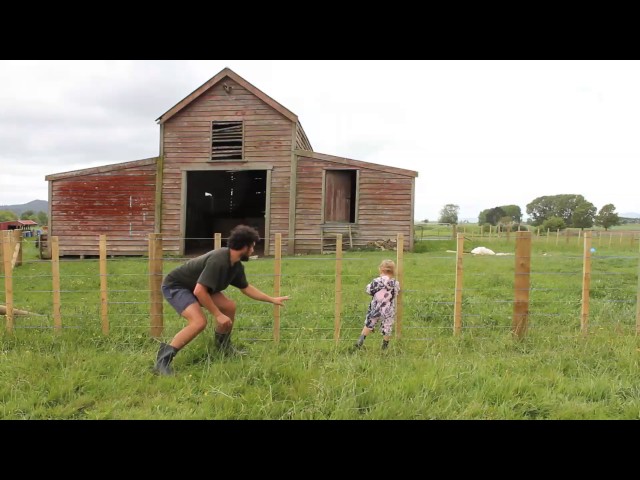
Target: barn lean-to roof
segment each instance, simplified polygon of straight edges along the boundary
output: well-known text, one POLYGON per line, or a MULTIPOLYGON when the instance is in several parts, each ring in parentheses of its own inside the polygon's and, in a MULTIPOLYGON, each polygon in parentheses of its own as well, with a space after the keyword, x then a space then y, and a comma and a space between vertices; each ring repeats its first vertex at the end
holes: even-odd
POLYGON ((45 180, 48 181, 74 177, 101 173, 105 173, 116 170, 149 165, 155 164, 158 158, 159 157, 152 157, 150 158, 144 159, 100 166, 53 174, 45 176, 45 180))
POLYGON ((295 150, 294 152, 296 155, 315 159, 337 163, 344 165, 370 169, 392 174, 396 174, 416 178, 419 172, 411 170, 379 164, 336 156, 305 150, 295 150))

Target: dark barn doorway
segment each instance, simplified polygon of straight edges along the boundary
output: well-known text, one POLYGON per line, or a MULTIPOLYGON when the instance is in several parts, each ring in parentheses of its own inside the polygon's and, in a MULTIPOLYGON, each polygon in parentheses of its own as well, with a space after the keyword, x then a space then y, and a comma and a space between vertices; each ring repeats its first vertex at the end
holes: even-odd
POLYGON ((254 254, 262 256, 264 252, 265 221, 267 172, 262 170, 251 170, 229 171, 218 170, 214 171, 187 171, 187 195, 185 237, 185 255, 198 255, 213 249, 215 233, 222 233, 222 247, 227 245, 227 238, 232 228, 239 224, 246 224, 257 229, 261 239, 256 246, 254 254))

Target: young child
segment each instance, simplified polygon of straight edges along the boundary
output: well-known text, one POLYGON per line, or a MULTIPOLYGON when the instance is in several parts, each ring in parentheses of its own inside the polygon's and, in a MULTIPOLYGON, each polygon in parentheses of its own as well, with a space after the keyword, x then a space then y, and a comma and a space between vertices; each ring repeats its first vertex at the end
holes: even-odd
POLYGON ((393 324, 395 319, 395 311, 396 299, 400 289, 399 283, 395 278, 395 263, 391 260, 383 260, 379 266, 379 276, 373 279, 367 286, 365 290, 367 294, 372 295, 372 299, 368 308, 364 327, 358 340, 355 346, 360 349, 366 338, 375 328, 378 321, 381 320, 381 332, 383 336, 382 349, 386 349, 388 346, 393 324))

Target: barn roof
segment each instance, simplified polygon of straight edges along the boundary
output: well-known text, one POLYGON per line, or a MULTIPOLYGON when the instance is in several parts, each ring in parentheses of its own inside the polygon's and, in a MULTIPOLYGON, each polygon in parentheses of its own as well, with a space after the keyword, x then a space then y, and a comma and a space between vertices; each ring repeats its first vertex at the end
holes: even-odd
POLYGON ((383 165, 374 163, 351 159, 305 150, 294 150, 295 155, 326 161, 328 161, 345 165, 370 169, 384 172, 412 177, 418 177, 418 172, 416 171, 383 165))
POLYGON ((7 226, 32 226, 39 225, 38 223, 34 221, 29 219, 24 219, 26 220, 12 220, 8 221, 0 222, 0 226, 6 227, 7 226))
POLYGON ((158 156, 145 159, 118 163, 94 167, 48 175, 44 177, 46 181, 63 179, 77 176, 92 175, 90 174, 104 173, 116 170, 141 166, 151 165, 156 163, 158 156))
POLYGON ((170 109, 159 117, 156 121, 163 124, 215 85, 226 78, 230 78, 255 95, 264 102, 293 122, 298 124, 298 117, 289 110, 257 88, 240 76, 228 68, 224 68, 223 70, 192 92, 170 109))

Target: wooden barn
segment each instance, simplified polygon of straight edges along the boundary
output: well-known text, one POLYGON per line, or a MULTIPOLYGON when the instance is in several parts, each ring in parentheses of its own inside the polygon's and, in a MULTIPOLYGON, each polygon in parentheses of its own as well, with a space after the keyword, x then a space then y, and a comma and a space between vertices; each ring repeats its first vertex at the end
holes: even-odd
POLYGON ((335 244, 335 233, 342 233, 345 248, 363 246, 372 241, 394 239, 398 232, 405 235, 405 249, 413 247, 414 200, 416 171, 314 152, 297 116, 231 70, 225 68, 158 118, 160 129, 160 151, 157 157, 49 175, 49 234, 59 237, 60 255, 98 255, 98 234, 108 234, 109 255, 138 255, 146 253, 148 233, 162 233, 164 252, 191 256, 213 248, 213 235, 219 231, 224 238, 235 225, 242 223, 257 227, 263 240, 256 250, 261 254, 272 255, 275 233, 282 233, 284 253, 318 253, 335 244))

